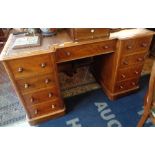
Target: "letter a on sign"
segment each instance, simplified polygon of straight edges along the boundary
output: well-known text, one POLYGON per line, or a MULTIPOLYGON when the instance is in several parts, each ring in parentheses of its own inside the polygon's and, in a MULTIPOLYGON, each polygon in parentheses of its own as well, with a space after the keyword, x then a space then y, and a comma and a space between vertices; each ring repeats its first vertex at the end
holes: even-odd
POLYGON ((96 104, 94 105, 98 107, 98 112, 100 112, 106 108, 107 107, 107 103, 103 102, 97 102, 93 103, 96 104))

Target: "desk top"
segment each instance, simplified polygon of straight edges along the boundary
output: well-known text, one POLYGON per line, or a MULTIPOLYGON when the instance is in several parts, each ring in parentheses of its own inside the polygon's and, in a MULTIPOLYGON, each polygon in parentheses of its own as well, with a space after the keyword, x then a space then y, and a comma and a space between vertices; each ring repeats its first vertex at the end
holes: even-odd
POLYGON ((6 60, 13 59, 30 56, 35 55, 37 55, 47 53, 55 52, 57 48, 63 48, 67 47, 74 46, 91 43, 96 42, 100 42, 100 41, 117 39, 122 40, 135 37, 139 37, 143 36, 152 35, 154 34, 154 32, 146 29, 127 29, 125 30, 119 30, 121 31, 111 33, 109 37, 107 38, 101 38, 84 41, 76 42, 73 41, 65 30, 62 31, 57 33, 57 35, 50 37, 43 37, 41 40, 41 45, 37 47, 33 47, 18 49, 12 49, 12 46, 14 42, 17 37, 12 34, 11 33, 6 43, 0 56, 0 60, 6 60))

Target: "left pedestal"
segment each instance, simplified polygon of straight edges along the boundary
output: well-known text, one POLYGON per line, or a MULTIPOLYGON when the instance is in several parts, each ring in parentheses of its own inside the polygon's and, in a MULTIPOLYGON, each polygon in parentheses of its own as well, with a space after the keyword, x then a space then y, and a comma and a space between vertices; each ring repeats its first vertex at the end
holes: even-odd
POLYGON ((31 125, 34 125, 39 123, 56 117, 61 116, 65 113, 65 108, 61 95, 58 78, 57 73, 57 67, 55 61, 55 57, 54 53, 46 53, 44 54, 40 54, 32 56, 6 60, 3 60, 3 63, 13 85, 20 100, 26 111, 28 120, 31 125))

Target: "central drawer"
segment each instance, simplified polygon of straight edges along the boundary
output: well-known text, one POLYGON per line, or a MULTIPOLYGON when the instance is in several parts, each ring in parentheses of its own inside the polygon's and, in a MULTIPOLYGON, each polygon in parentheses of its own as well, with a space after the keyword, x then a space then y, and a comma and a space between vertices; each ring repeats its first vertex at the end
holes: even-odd
POLYGON ((52 74, 49 74, 45 75, 39 76, 28 78, 17 80, 17 85, 22 93, 28 93, 32 91, 38 91, 36 90, 44 88, 48 88, 50 87, 54 85, 52 84, 55 84, 54 76, 52 74))
POLYGON ((56 54, 57 63, 58 62, 63 62, 77 59, 84 58, 88 57, 102 54, 107 53, 114 52, 115 50, 116 44, 116 40, 108 40, 104 41, 95 43, 91 43, 87 44, 74 46, 70 47, 68 47, 57 49, 56 54))

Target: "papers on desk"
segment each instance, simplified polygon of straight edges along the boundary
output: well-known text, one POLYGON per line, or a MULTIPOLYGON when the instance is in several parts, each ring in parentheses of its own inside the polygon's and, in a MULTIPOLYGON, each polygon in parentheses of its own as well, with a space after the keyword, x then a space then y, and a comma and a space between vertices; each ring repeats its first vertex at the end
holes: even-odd
POLYGON ((13 44, 12 48, 14 49, 23 48, 37 46, 41 45, 40 44, 40 36, 24 36, 22 37, 16 38, 14 43, 13 44))

